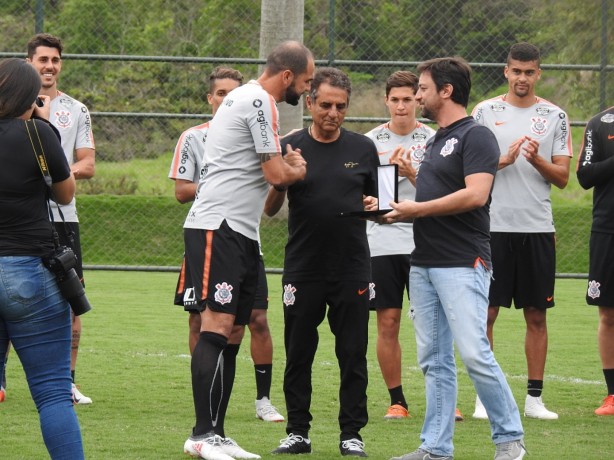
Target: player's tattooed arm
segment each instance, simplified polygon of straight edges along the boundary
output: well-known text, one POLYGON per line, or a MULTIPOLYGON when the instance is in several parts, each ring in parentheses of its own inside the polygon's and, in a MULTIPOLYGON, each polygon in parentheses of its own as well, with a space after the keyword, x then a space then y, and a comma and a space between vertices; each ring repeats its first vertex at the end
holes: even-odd
POLYGON ((280 152, 272 152, 267 153, 261 153, 260 155, 260 159, 261 163, 265 163, 272 159, 273 158, 280 155, 280 152))

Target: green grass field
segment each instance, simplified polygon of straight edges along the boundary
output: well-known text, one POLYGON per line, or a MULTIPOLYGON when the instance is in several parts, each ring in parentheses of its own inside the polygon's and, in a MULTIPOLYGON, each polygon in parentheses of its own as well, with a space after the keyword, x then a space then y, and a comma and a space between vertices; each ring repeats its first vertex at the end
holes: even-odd
MULTIPOLYGON (((187 314, 171 303, 177 276, 167 273, 88 271, 86 275, 88 296, 95 309, 82 317, 84 326, 76 378, 83 392, 94 399, 93 406, 76 406, 82 428, 86 455, 91 460, 128 459, 183 459, 182 446, 194 422, 187 341, 187 314)), ((614 417, 599 418, 592 413, 606 394, 596 343, 597 311, 584 303, 584 280, 557 280, 556 306, 549 316, 550 345, 544 399, 549 408, 559 413, 560 419, 555 421, 523 420, 530 459, 599 459, 614 457, 614 417)), ((402 328, 404 387, 412 416, 409 420, 385 421, 383 416, 388 405, 388 397, 375 356, 375 320, 370 325, 369 370, 370 374, 369 401, 370 422, 362 432, 370 458, 383 460, 418 447, 425 405, 423 377, 416 363, 412 323, 405 317, 402 328)), ((17 355, 12 353, 7 367, 8 387, 7 400, 0 405, 0 456, 3 460, 47 458, 40 434, 37 415, 29 394, 17 355)), ((331 334, 325 322, 321 327, 321 340, 314 366, 313 425, 311 436, 314 452, 309 458, 316 460, 341 458, 338 451, 338 372, 331 334)), ((246 449, 260 454, 265 459, 277 458, 269 453, 285 435, 284 424, 267 424, 256 419, 254 412, 255 386, 248 342, 240 350, 235 386, 226 421, 226 432, 246 449)), ((496 354, 518 401, 524 404, 526 371, 523 347, 524 325, 521 312, 501 311, 495 332, 496 354)), ((475 394, 462 365, 459 369, 459 407, 467 418, 456 425, 455 460, 492 459, 494 451, 488 423, 471 419, 475 394)), ((282 387, 284 360, 280 276, 269 275, 270 297, 269 319, 275 347, 272 401, 285 414, 282 387)))

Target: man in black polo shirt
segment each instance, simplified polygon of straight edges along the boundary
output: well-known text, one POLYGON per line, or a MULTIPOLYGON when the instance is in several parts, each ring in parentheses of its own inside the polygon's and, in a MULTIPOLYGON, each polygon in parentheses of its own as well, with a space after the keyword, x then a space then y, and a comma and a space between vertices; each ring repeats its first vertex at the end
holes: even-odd
POLYGON ((424 62, 418 68, 420 75, 416 99, 421 107, 422 115, 437 122, 440 130, 427 142, 426 151, 416 181, 416 200, 392 203, 394 210, 383 217, 387 223, 414 220, 415 247, 410 274, 410 296, 414 313, 414 324, 419 364, 425 376, 426 390, 426 410, 419 449, 394 460, 453 459, 453 439, 457 386, 454 344, 489 415, 493 440, 496 445, 495 460, 521 460, 525 453, 520 415, 509 386, 490 348, 486 333, 486 321, 491 270, 489 238, 489 210, 490 194, 497 167, 499 152, 495 137, 488 128, 478 125, 466 112, 471 85, 470 68, 461 58, 440 58, 424 62))

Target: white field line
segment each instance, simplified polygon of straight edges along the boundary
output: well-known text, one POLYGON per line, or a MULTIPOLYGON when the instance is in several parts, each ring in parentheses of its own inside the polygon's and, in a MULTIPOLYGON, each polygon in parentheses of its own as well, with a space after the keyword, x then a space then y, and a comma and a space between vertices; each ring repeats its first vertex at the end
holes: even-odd
MULTIPOLYGON (((553 381, 575 385, 602 385, 605 383, 601 381, 586 380, 576 377, 547 374, 545 379, 548 381, 553 381)), ((154 357, 167 357, 167 353, 135 353, 135 356, 154 357)), ((336 366, 337 362, 323 361, 316 361, 313 366, 329 367, 336 366)), ((513 380, 519 380, 526 381, 527 377, 526 375, 512 375, 505 373, 505 378, 513 380)), ((375 362, 370 362, 368 367, 370 372, 379 372, 379 365, 375 362)), ((416 366, 411 366, 404 369, 413 372, 421 373, 421 370, 416 366)), ((181 359, 189 359, 192 357, 188 354, 180 354, 174 356, 181 359)), ((462 367, 457 368, 457 373, 466 375, 466 370, 462 367)), ((247 356, 243 355, 240 359, 251 363, 251 358, 247 356)))

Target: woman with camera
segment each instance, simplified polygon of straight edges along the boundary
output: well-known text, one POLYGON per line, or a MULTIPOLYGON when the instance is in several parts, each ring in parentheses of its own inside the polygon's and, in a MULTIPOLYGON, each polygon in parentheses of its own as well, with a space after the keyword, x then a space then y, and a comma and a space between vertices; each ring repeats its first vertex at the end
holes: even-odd
POLYGON ((22 363, 33 399, 38 410, 42 435, 51 458, 77 460, 84 458, 80 427, 72 404, 70 367, 71 321, 69 305, 59 290, 55 275, 44 266, 43 260, 53 256, 55 248, 47 203, 50 190, 55 201, 61 204, 68 204, 74 196, 75 183, 59 141, 51 127, 44 121, 36 118, 32 124, 25 123, 34 115, 43 115, 48 107, 38 107, 36 102, 41 86, 40 76, 31 65, 20 59, 12 58, 0 62, 0 376, 7 348, 10 341, 22 363), (45 175, 50 179, 50 187, 46 186, 45 175))

